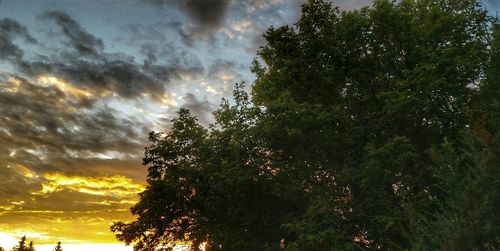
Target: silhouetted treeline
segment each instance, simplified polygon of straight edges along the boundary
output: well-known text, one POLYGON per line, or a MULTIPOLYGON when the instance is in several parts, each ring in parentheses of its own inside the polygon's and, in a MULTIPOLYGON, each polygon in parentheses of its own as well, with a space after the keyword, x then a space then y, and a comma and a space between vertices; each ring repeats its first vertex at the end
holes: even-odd
MULTIPOLYGON (((36 250, 33 241, 30 241, 28 245, 26 236, 23 236, 20 240, 18 244, 11 249, 11 251, 34 251, 36 250)), ((59 241, 54 249, 54 251, 63 251, 62 247, 61 246, 61 242, 59 241)), ((0 251, 4 251, 5 250, 1 247, 0 246, 0 251)))

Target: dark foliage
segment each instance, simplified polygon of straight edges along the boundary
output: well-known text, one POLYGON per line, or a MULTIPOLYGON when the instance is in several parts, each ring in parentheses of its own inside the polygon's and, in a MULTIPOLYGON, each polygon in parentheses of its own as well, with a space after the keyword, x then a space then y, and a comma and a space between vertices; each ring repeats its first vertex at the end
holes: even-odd
POLYGON ((204 244, 210 250, 295 250, 306 251, 329 250, 479 250, 499 248, 500 224, 499 115, 500 37, 495 23, 476 0, 453 1, 443 0, 377 0, 372 7, 343 13, 323 0, 309 0, 302 7, 302 17, 294 27, 270 28, 264 35, 268 45, 261 48, 252 69, 256 77, 251 99, 245 91, 243 84, 238 84, 234 93, 235 104, 224 100, 215 114, 217 123, 204 129, 187 110, 181 110, 167 133, 150 133, 150 145, 146 148, 144 162, 149 172, 147 188, 131 212, 139 218, 131 223, 116 222, 111 228, 120 240, 140 251, 158 247, 168 248, 175 243, 191 243, 194 251, 204 244))

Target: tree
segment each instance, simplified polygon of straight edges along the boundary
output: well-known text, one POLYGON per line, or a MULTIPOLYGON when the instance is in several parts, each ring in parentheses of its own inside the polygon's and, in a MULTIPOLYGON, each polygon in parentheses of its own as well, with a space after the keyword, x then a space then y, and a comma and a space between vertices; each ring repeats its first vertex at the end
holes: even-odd
POLYGON ((425 1, 375 1, 374 7, 352 12, 340 12, 323 1, 308 1, 303 7, 302 17, 296 27, 284 27, 269 30, 265 35, 268 44, 259 53, 264 65, 256 61, 253 68, 257 78, 253 91, 255 103, 267 108, 262 121, 266 140, 284 168, 289 172, 300 170, 295 183, 304 185, 304 190, 315 190, 304 215, 299 215, 285 226, 299 237, 289 245, 299 250, 364 249, 402 250, 411 248, 410 206, 419 212, 434 213, 437 208, 431 198, 441 193, 435 186, 432 161, 427 153, 432 146, 441 144, 444 137, 456 139, 460 132, 471 124, 467 111, 481 88, 472 88, 471 83, 482 85, 487 62, 490 55, 491 23, 484 10, 479 8, 476 1, 425 1))
POLYGON ((237 86, 234 94, 236 103, 233 107, 226 100, 215 114, 217 122, 209 131, 201 127, 186 109, 179 111, 179 117, 173 120, 171 131, 164 133, 150 133, 151 145, 146 149, 144 163, 149 166, 148 187, 141 195, 141 201, 132 208, 132 213, 139 216, 138 221, 126 224, 120 222, 113 225, 112 230, 119 231, 118 238, 127 243, 135 242, 135 250, 144 250, 165 244, 190 241, 194 250, 204 243, 213 249, 226 250, 259 250, 267 243, 272 243, 275 239, 277 246, 282 237, 281 224, 291 208, 298 207, 278 195, 287 191, 273 191, 271 176, 273 171, 265 158, 267 153, 259 141, 254 119, 260 112, 258 108, 250 106, 249 98, 242 84, 237 86), (138 235, 138 233, 148 231, 158 229, 153 236, 138 235))
POLYGON ((35 250, 34 246, 33 241, 30 241, 29 245, 27 249, 29 251, 35 251, 35 250))
POLYGON ((498 167, 500 152, 500 120, 498 115, 500 111, 500 103, 498 99, 500 92, 500 60, 500 27, 496 25, 491 57, 488 64, 487 75, 480 92, 471 109, 472 124, 470 128, 462 131, 461 136, 452 142, 446 141, 443 145, 432 150, 432 156, 436 166, 433 170, 438 180, 437 186, 443 191, 444 196, 438 197, 436 203, 439 209, 435 214, 427 215, 417 212, 414 218, 417 226, 413 234, 413 250, 500 250, 500 240, 497 235, 500 231, 500 214, 498 210, 500 203, 500 173, 498 167))
MULTIPOLYGON (((195 251, 202 243, 209 250, 279 250, 283 238, 286 250, 406 250, 430 247, 455 248, 451 245, 434 246, 442 239, 431 239, 424 244, 425 231, 450 236, 454 228, 446 226, 445 208, 452 208, 452 216, 484 223, 490 214, 479 211, 497 204, 496 195, 485 188, 496 188, 497 180, 486 171, 499 162, 491 157, 488 163, 471 163, 483 157, 483 150, 495 154, 496 148, 467 145, 465 131, 481 132, 491 140, 497 127, 494 107, 482 100, 496 100, 498 52, 491 19, 475 0, 454 1, 442 0, 376 0, 374 6, 343 13, 323 0, 309 0, 302 7, 301 20, 293 27, 270 28, 264 35, 267 43, 258 53, 260 60, 254 60, 252 71, 257 76, 250 98, 239 83, 234 93, 235 105, 224 100, 215 114, 216 124, 204 129, 186 109, 181 109, 169 132, 149 134, 150 145, 145 150, 144 163, 148 169, 148 186, 131 212, 139 218, 131 223, 117 222, 112 227, 118 239, 134 246, 134 250, 147 250, 180 242, 190 242, 195 251), (461 183, 465 175, 447 175, 456 170, 447 168, 460 154, 446 154, 451 151, 474 154, 469 161, 456 167, 467 170, 467 176, 482 177, 461 183), (484 194, 484 204, 459 211, 473 196, 470 186, 484 194), (447 151, 446 142, 461 146, 447 151)), ((492 228, 481 230, 468 247, 483 248, 477 245, 496 245, 490 238, 499 230, 492 228)), ((470 221, 462 220, 460 227, 472 231, 470 221)))
POLYGON ((57 245, 54 249, 54 251, 63 251, 62 246, 61 248, 61 243, 60 240, 57 244, 57 245))
POLYGON ((26 236, 23 236, 17 245, 12 248, 12 251, 35 251, 35 249, 33 241, 29 241, 31 242, 27 245, 26 244, 26 236))
POLYGON ((12 251, 23 251, 27 250, 26 243, 26 236, 23 236, 19 242, 18 245, 14 246, 12 249, 12 251))

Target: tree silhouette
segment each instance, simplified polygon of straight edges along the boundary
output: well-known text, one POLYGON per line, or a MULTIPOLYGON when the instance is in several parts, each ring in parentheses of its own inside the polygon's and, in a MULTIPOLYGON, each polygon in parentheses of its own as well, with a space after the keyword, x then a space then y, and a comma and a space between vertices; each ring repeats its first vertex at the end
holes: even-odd
POLYGON ((23 236, 19 242, 18 245, 14 246, 12 249, 12 251, 25 251, 27 250, 26 243, 26 236, 23 236))
POLYGON ((26 236, 23 236, 17 245, 12 248, 12 251, 35 251, 35 249, 33 241, 29 241, 31 242, 27 245, 26 244, 26 236))
POLYGON ((54 249, 54 251, 63 251, 62 246, 61 248, 61 243, 60 240, 57 244, 57 245, 54 249))
POLYGON ((147 187, 130 211, 138 218, 130 223, 118 222, 111 227, 118 239, 134 246, 135 251, 145 251, 179 242, 190 242, 194 251, 203 243, 210 250, 279 250, 282 239, 287 241, 282 249, 291 251, 348 250, 483 250, 485 246, 497 248, 499 229, 500 178, 498 174, 499 82, 500 39, 493 20, 476 0, 451 1, 447 0, 375 0, 373 6, 354 11, 342 12, 325 0, 310 0, 302 5, 302 16, 296 25, 271 28, 263 35, 267 42, 258 52, 259 60, 254 61, 252 71, 256 76, 251 98, 246 92, 243 84, 237 84, 233 95, 235 103, 224 100, 215 114, 216 123, 208 128, 201 127, 187 109, 181 109, 167 133, 150 133, 143 161, 148 168, 147 187))
POLYGON ((29 251, 35 251, 35 250, 34 246, 33 241, 30 241, 29 245, 27 249, 29 251))

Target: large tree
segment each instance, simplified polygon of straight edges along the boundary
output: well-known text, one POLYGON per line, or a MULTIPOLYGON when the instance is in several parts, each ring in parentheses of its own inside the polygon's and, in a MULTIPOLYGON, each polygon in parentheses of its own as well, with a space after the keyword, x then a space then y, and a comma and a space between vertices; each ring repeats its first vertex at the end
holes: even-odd
POLYGON ((215 114, 218 123, 208 130, 200 126, 187 110, 183 109, 179 112, 179 117, 173 120, 172 127, 168 133, 150 133, 151 144, 146 150, 144 162, 149 167, 148 188, 141 195, 141 200, 131 210, 139 217, 137 221, 130 223, 117 223, 111 228, 115 231, 119 231, 118 238, 128 243, 136 242, 135 250, 147 250, 151 247, 182 242, 189 242, 195 250, 202 244, 223 250, 261 250, 264 244, 275 241, 277 246, 284 232, 279 230, 285 218, 299 206, 292 203, 279 193, 288 192, 277 190, 273 177, 273 170, 267 157, 269 153, 264 147, 255 124, 260 109, 250 106, 248 95, 243 90, 243 85, 238 85, 235 94, 236 105, 232 106, 226 100, 215 114), (138 233, 150 233, 145 235, 138 233))
POLYGON ((442 191, 442 196, 436 202, 438 209, 434 214, 424 214, 427 212, 414 212, 413 218, 415 226, 412 240, 414 249, 419 250, 496 250, 500 249, 500 215, 498 211, 500 207, 500 47, 500 26, 496 25, 495 30, 495 37, 486 73, 486 78, 482 84, 480 92, 470 109, 471 125, 467 130, 462 130, 460 138, 447 140, 442 145, 431 150, 431 155, 435 164, 433 172, 437 178, 436 186, 442 191))
POLYGON ((375 1, 374 6, 357 11, 340 13, 324 1, 309 1, 303 7, 302 16, 296 27, 284 27, 269 30, 265 35, 268 45, 258 53, 264 61, 263 67, 256 63, 254 71, 257 75, 254 91, 255 103, 266 107, 266 112, 262 120, 270 147, 282 166, 295 170, 299 167, 298 183, 316 190, 315 197, 308 204, 313 206, 287 226, 299 236, 295 243, 298 250, 321 250, 341 246, 341 249, 358 248, 401 250, 410 247, 408 205, 420 211, 432 212, 434 203, 429 199, 441 192, 434 187, 435 182, 428 150, 431 146, 442 143, 443 137, 456 138, 459 132, 470 124, 467 113, 470 102, 478 93, 476 86, 482 84, 491 40, 491 24, 484 10, 480 9, 476 1, 423 1, 375 1))
MULTIPOLYGON (((267 43, 258 53, 259 57, 253 64, 252 70, 256 77, 251 100, 239 83, 234 93, 235 105, 225 100, 215 113, 216 123, 209 128, 202 128, 187 110, 181 110, 167 133, 150 133, 150 145, 146 148, 144 163, 148 168, 148 186, 132 210, 137 220, 129 223, 117 222, 112 227, 119 239, 141 251, 182 242, 191 243, 194 250, 205 244, 208 250, 278 250, 282 246, 288 250, 397 250, 434 248, 441 239, 426 239, 425 235, 434 230, 443 236, 458 228, 434 225, 450 224, 444 208, 455 208, 450 214, 461 219, 460 227, 474 232, 465 216, 484 222, 490 217, 497 217, 494 211, 476 213, 497 203, 497 194, 484 194, 484 203, 467 211, 457 209, 472 201, 469 185, 484 193, 498 185, 498 177, 482 173, 498 166, 498 159, 492 158, 476 164, 475 159, 486 157, 484 150, 494 155, 498 149, 469 143, 482 135, 493 140, 499 125, 495 121, 498 106, 487 104, 486 100, 498 102, 498 40, 493 39, 493 21, 476 0, 451 1, 447 0, 378 0, 370 7, 343 13, 323 0, 309 0, 303 5, 301 18, 296 25, 269 29, 264 35, 267 43), (468 152, 475 156, 455 168, 467 170, 467 176, 482 177, 467 183, 452 194, 448 193, 464 180, 464 176, 446 175, 456 169, 448 168, 461 152, 468 152)), ((478 232, 468 247, 481 248, 485 245, 497 245, 492 239, 499 229, 492 227, 478 232)), ((438 248, 447 249, 455 246, 443 244, 438 248)), ((463 235, 449 240, 463 240, 463 235)))

